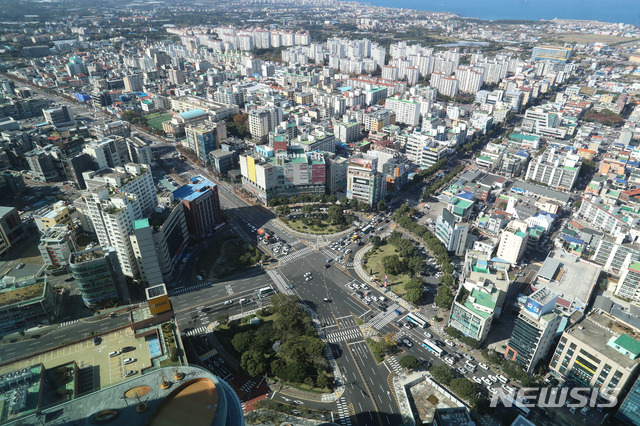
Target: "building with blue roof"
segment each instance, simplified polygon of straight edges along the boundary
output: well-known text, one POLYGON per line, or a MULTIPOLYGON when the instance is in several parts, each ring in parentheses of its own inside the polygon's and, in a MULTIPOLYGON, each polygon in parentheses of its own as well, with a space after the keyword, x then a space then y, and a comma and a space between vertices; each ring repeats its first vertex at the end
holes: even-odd
POLYGON ((187 221, 187 227, 190 234, 202 237, 213 232, 215 226, 222 222, 222 213, 220 207, 218 188, 217 185, 201 175, 196 175, 190 179, 188 183, 179 188, 173 192, 174 199, 183 203, 185 210, 185 217, 187 221))

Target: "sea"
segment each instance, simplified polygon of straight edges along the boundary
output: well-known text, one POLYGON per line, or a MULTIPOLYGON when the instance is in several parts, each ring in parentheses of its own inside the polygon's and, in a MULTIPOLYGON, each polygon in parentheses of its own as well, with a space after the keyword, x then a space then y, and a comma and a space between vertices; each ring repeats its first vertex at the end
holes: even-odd
POLYGON ((449 12, 457 14, 463 17, 476 18, 484 20, 517 19, 521 20, 562 19, 595 20, 605 22, 622 23, 640 25, 640 0, 443 0, 396 0, 392 2, 388 0, 355 0, 360 2, 380 6, 438 12, 449 12))

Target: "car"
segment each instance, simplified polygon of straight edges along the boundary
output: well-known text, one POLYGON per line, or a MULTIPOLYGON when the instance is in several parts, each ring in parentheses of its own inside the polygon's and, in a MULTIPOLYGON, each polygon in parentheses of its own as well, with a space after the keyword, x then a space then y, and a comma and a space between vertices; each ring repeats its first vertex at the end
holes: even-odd
POLYGON ((138 373, 138 371, 136 370, 131 370, 127 371, 124 375, 124 377, 129 377, 134 375, 138 373))
POLYGON ((432 339, 433 337, 430 333, 425 331, 423 334, 427 337, 427 338, 432 339))
POLYGON ((403 327, 410 330, 412 329, 412 326, 410 322, 406 322, 403 327))
POLYGON ((589 407, 583 407, 580 411, 581 414, 586 416, 587 415, 589 411, 589 407))
POLYGON ((203 280, 203 277, 201 275, 197 275, 197 277, 196 278, 201 281, 203 280))
POLYGON ((224 305, 228 305, 233 304, 233 300, 228 300, 224 302, 224 305))
POLYGON ((130 364, 136 362, 136 358, 126 358, 121 362, 125 365, 130 364))
POLYGON ((462 355, 467 359, 471 361, 475 360, 474 359, 473 356, 469 355, 471 354, 465 353, 462 355))
POLYGON ((307 276, 305 279, 305 281, 310 281, 312 278, 312 276, 307 276))
POLYGON ((492 381, 493 383, 497 383, 498 382, 498 378, 496 376, 492 375, 487 375, 488 379, 492 381))
POLYGON ((306 272, 304 275, 305 278, 312 275, 312 273, 310 272, 306 272))
POLYGON ((328 303, 332 301, 331 300, 327 298, 323 298, 323 301, 328 303))
POLYGON ((97 336, 93 338, 94 347, 95 346, 96 346, 100 344, 102 340, 102 338, 97 336))
POLYGON ((424 366, 428 368, 428 367, 430 364, 430 362, 425 359, 426 358, 421 357, 418 359, 420 363, 424 366))
POLYGON ((408 339, 406 338, 402 340, 404 344, 408 346, 408 347, 412 347, 413 345, 413 343, 408 339))
POLYGON ((66 277, 65 282, 70 282, 76 279, 75 278, 75 277, 72 276, 67 278, 66 277))
POLYGON ((488 387, 493 385, 493 382, 487 378, 485 377, 483 377, 482 380, 482 382, 486 384, 488 387))
POLYGON ((450 346, 454 346, 454 343, 451 341, 447 339, 445 341, 446 345, 450 346))
POLYGON ((465 375, 466 375, 468 371, 463 367, 458 367, 457 370, 460 374, 464 376, 465 375))
POLYGON ((475 376, 474 377, 473 375, 472 380, 475 382, 479 384, 482 384, 483 383, 481 379, 475 376))
POLYGON ((505 384, 508 383, 508 379, 502 375, 496 375, 496 376, 500 382, 505 383, 505 384))
POLYGON ((239 300, 239 304, 244 305, 242 304, 246 304, 250 302, 250 300, 246 298, 242 298, 239 300))
POLYGON ((466 364, 465 362, 465 367, 471 371, 471 372, 475 372, 477 369, 476 365, 475 365, 471 363, 467 362, 466 364))
POLYGON ((352 250, 351 249, 347 249, 345 252, 345 254, 348 254, 352 252, 352 250))
POLYGON ((332 258, 327 258, 326 263, 330 263, 334 260, 332 258))
POLYGON ((122 352, 125 353, 133 351, 137 348, 133 346, 126 346, 121 349, 122 352))
POLYGON ((402 315, 402 313, 397 309, 395 309, 394 312, 396 315, 402 315))
POLYGON ((16 267, 16 269, 21 269, 26 265, 23 263, 19 263, 16 267))
POLYGON ((121 353, 121 352, 117 350, 115 351, 109 352, 108 356, 110 357, 114 357, 120 355, 121 353))
POLYGON ((481 362, 478 365, 482 368, 486 370, 489 370, 489 367, 485 364, 481 362))

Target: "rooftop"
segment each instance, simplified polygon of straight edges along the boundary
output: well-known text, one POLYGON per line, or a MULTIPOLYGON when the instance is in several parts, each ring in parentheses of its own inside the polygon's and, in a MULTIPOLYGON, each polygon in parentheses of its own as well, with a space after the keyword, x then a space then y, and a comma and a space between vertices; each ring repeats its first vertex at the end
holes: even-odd
POLYGON ((195 109, 177 114, 180 116, 184 119, 186 120, 196 118, 203 115, 206 115, 206 112, 204 110, 197 108, 199 109, 195 109))
MULTIPOLYGON (((638 363, 634 360, 610 346, 608 343, 612 338, 619 339, 625 334, 619 335, 610 329, 612 321, 608 315, 600 314, 592 314, 580 322, 573 325, 566 330, 564 334, 568 334, 574 339, 583 342, 589 347, 610 359, 625 368, 631 368, 638 363)), ((640 348, 640 342, 628 336, 620 341, 627 347, 637 350, 640 348)))
POLYGON ((200 175, 196 175, 190 179, 189 183, 188 183, 174 191, 173 194, 175 199, 180 200, 192 201, 196 199, 205 193, 206 193, 208 188, 216 187, 216 184, 212 182, 204 177, 200 175))
POLYGON ((18 303, 26 302, 43 296, 46 283, 43 279, 32 284, 21 286, 21 283, 16 283, 1 290, 0 291, 0 306, 5 306, 18 303))

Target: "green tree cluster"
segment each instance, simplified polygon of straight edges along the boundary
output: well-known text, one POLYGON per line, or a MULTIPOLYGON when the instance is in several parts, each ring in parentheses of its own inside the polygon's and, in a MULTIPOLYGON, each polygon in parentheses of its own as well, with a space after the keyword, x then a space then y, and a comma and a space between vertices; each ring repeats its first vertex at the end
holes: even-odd
POLYGON ((234 335, 231 341, 231 345, 235 353, 239 354, 241 368, 248 374, 254 377, 264 375, 274 376, 288 382, 317 386, 321 388, 327 388, 332 381, 324 354, 324 343, 317 337, 310 318, 301 308, 298 301, 295 297, 278 294, 271 298, 272 304, 269 314, 273 313, 275 320, 256 325, 234 325, 234 335))

